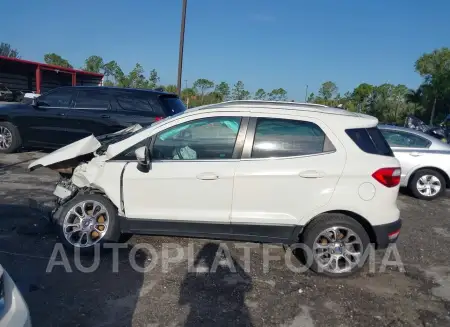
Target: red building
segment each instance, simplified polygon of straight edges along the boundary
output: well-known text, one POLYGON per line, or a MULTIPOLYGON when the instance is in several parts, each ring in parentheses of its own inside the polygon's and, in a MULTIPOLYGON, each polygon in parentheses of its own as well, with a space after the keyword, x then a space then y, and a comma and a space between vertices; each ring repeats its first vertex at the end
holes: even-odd
POLYGON ((12 90, 33 91, 39 95, 56 87, 72 85, 72 86, 81 85, 91 86, 96 85, 102 85, 103 74, 93 73, 75 69, 63 67, 25 60, 0 56, 0 82, 12 90))

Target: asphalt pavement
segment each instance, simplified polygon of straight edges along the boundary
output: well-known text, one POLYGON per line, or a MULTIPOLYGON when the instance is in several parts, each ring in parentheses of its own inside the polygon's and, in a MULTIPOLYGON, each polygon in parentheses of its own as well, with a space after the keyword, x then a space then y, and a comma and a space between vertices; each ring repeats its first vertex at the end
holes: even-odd
POLYGON ((42 155, 36 152, 0 155, 0 262, 15 280, 28 304, 34 326, 115 326, 119 327, 232 326, 277 326, 281 327, 346 326, 450 326, 450 197, 446 196, 433 202, 421 201, 404 194, 399 195, 398 204, 402 212, 403 228, 397 245, 398 255, 393 250, 391 259, 400 258, 404 266, 389 266, 383 272, 384 253, 378 253, 373 266, 367 265, 361 273, 347 278, 333 279, 318 276, 310 272, 296 272, 294 268, 302 268, 283 247, 276 245, 265 247, 256 244, 212 241, 195 239, 142 236, 133 236, 118 253, 116 261, 112 251, 101 254, 98 266, 89 273, 86 268, 96 262, 89 257, 80 258, 60 251, 58 238, 39 213, 29 208, 29 198, 42 202, 49 201, 58 175, 45 168, 29 173, 26 168, 30 161, 42 155), (214 265, 218 249, 223 258, 231 258, 231 262, 218 261, 216 273, 208 273, 203 270, 214 265), (135 244, 146 244, 152 251, 136 251, 135 244), (265 251, 278 258, 265 265, 265 251), (251 248, 248 261, 244 261, 245 248, 251 248), (161 260, 164 256, 172 258, 170 262, 161 260), (202 268, 194 272, 192 267, 202 268))

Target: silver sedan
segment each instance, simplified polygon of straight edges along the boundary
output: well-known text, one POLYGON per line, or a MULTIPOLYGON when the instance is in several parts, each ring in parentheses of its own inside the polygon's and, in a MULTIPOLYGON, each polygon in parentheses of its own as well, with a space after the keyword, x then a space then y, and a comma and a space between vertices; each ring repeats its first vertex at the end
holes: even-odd
POLYGON ((439 140, 422 132, 407 128, 401 127, 382 125, 377 126, 381 131, 401 165, 401 186, 406 187, 411 191, 414 196, 421 199, 432 200, 444 194, 446 188, 450 187, 450 145, 439 140))

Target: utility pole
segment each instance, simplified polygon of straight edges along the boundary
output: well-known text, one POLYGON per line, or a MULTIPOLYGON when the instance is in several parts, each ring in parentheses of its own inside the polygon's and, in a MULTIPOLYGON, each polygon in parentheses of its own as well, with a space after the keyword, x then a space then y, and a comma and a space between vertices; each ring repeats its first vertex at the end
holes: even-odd
POLYGON ((308 85, 306 85, 305 98, 305 104, 307 102, 308 94, 308 85))
POLYGON ((182 0, 182 13, 181 22, 180 39, 179 52, 178 71, 177 86, 177 90, 178 96, 181 96, 182 70, 183 64, 184 40, 186 16, 187 0, 182 0))
POLYGON ((188 82, 187 84, 188 80, 184 80, 185 82, 185 87, 187 90, 188 86, 188 82))

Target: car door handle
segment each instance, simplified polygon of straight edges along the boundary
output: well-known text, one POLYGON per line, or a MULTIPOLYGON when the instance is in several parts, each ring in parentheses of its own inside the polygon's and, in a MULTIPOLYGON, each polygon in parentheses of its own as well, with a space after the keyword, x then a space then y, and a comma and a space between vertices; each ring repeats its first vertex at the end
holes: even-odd
POLYGON ((215 180, 219 178, 218 174, 207 172, 204 173, 200 173, 202 174, 197 175, 197 179, 204 180, 215 180))
POLYGON ((325 173, 320 171, 312 170, 307 170, 299 173, 299 176, 303 178, 321 178, 325 176, 325 173))
POLYGON ((411 156, 417 157, 422 155, 422 153, 418 152, 411 152, 410 155, 411 156))
POLYGON ((65 116, 65 113, 59 113, 60 116, 65 116))
POLYGON ((110 118, 110 115, 104 114, 103 115, 102 113, 101 118, 110 118))

